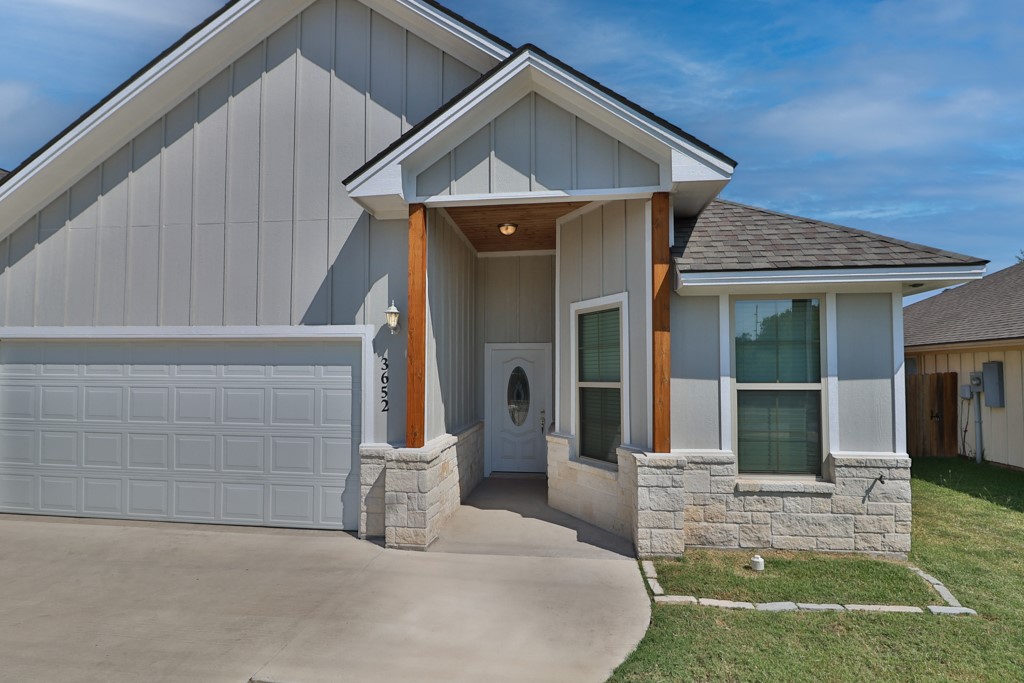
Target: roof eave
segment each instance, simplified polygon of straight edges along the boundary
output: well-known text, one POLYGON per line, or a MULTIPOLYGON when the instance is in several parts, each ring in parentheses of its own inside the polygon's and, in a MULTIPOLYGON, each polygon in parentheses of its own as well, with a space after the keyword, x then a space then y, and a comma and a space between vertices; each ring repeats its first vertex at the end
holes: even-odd
POLYGON ((685 269, 676 258, 676 289, 678 293, 722 287, 729 288, 748 287, 785 286, 796 288, 855 285, 901 286, 904 295, 914 295, 983 278, 986 263, 926 266, 848 267, 818 268, 792 268, 769 270, 694 271, 685 269))

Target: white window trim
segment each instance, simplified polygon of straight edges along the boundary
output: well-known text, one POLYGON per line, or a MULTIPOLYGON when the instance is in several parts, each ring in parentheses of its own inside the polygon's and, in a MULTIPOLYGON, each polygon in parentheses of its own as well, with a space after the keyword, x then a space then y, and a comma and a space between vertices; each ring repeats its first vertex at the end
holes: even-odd
POLYGON ((731 424, 728 435, 723 431, 723 450, 728 450, 725 445, 734 446, 737 460, 737 472, 741 478, 754 479, 765 477, 790 479, 809 478, 824 479, 826 474, 825 462, 829 454, 836 451, 831 440, 838 437, 838 380, 835 335, 836 318, 835 293, 806 293, 774 294, 759 295, 723 295, 720 300, 721 329, 727 333, 727 341, 723 340, 722 347, 723 353, 728 347, 728 362, 722 362, 722 425, 731 424), (735 318, 736 304, 741 301, 763 300, 767 301, 816 298, 820 305, 819 322, 821 378, 818 383, 740 383, 736 377, 735 318), (818 475, 794 473, 775 473, 769 474, 743 472, 739 470, 738 419, 738 393, 743 390, 767 390, 771 391, 802 390, 820 391, 821 417, 821 467, 818 475), (729 422, 726 422, 726 401, 728 405, 729 422))
POLYGON ((628 293, 619 293, 611 295, 577 302, 570 305, 570 384, 571 388, 570 413, 570 427, 577 455, 580 432, 578 411, 579 389, 590 386, 621 388, 621 407, 620 418, 622 422, 622 445, 631 443, 630 429, 629 388, 630 364, 628 329, 628 293), (578 383, 578 315, 612 309, 620 309, 620 355, 621 381, 617 383, 578 383))

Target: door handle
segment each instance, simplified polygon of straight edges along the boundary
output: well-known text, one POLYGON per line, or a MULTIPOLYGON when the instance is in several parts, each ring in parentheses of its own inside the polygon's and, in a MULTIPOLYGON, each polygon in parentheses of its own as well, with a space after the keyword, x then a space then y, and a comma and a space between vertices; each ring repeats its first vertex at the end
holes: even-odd
POLYGON ((541 409, 540 414, 540 428, 542 433, 546 433, 546 411, 541 409))

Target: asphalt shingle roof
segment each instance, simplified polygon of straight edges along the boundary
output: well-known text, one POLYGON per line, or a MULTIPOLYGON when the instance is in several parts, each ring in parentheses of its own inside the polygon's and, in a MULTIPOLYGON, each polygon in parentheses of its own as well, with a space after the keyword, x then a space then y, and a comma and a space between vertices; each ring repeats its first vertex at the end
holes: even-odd
POLYGON ((905 342, 906 346, 915 346, 1024 338, 1024 263, 990 274, 983 279, 969 283, 907 307, 904 312, 905 342))
POLYGON ((0 169, 0 181, 1 181, 10 173, 4 169, 0 169))
POLYGON ((696 219, 676 220, 676 238, 673 253, 680 271, 715 272, 801 269, 984 265, 984 260, 830 223, 775 212, 717 199, 696 219))

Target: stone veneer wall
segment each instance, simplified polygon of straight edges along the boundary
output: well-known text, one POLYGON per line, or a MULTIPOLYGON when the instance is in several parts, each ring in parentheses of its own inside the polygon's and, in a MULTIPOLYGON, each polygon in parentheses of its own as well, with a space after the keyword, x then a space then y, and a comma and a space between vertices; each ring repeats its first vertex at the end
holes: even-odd
POLYGON ((457 435, 446 435, 432 441, 420 449, 395 449, 385 446, 371 446, 361 449, 361 486, 362 498, 360 532, 362 538, 383 536, 387 547, 424 551, 437 537, 440 529, 483 478, 483 424, 479 423, 457 435))
POLYGON ((716 452, 655 454, 619 449, 618 470, 595 463, 580 462, 572 456, 570 438, 559 435, 548 436, 549 505, 633 541, 640 557, 680 555, 686 547, 859 551, 904 555, 910 551, 911 505, 909 457, 833 456, 826 461, 827 481, 745 479, 738 476, 736 455, 716 452))
POLYGON ((831 456, 826 463, 830 481, 776 481, 768 479, 744 479, 737 476, 735 455, 729 454, 686 454, 687 486, 685 513, 686 545, 721 548, 769 548, 799 550, 866 551, 902 555, 910 551, 911 525, 910 459, 906 457, 831 456))

